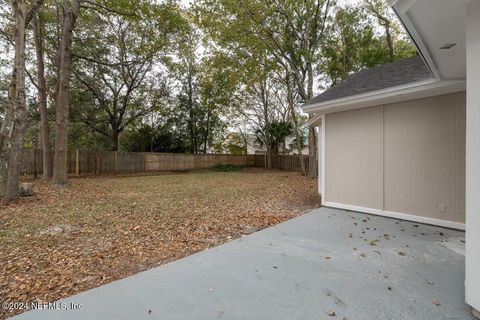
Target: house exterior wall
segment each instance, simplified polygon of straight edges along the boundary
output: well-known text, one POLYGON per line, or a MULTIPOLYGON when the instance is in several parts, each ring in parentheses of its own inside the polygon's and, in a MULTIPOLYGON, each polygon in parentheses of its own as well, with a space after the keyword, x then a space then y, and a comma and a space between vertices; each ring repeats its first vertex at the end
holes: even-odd
POLYGON ((386 211, 401 212, 443 220, 465 223, 465 93, 459 93, 387 105, 384 108, 385 138, 384 203, 386 211))
MULTIPOLYGON (((479 194, 480 190, 480 61, 479 57, 480 47, 480 1, 470 1, 467 5, 467 115, 466 138, 466 248, 466 302, 479 312, 480 310, 480 210, 480 198, 479 194)), ((476 313, 478 317, 480 313, 476 313)))
POLYGON ((336 202, 377 209, 383 209, 383 176, 382 172, 383 152, 382 148, 383 142, 382 134, 383 130, 383 106, 366 108, 351 111, 326 114, 325 129, 325 166, 326 170, 325 175, 326 183, 324 196, 326 201, 336 202))
POLYGON ((453 226, 463 226, 465 219, 465 161, 465 92, 457 93, 354 110, 329 114, 325 115, 325 185, 324 200, 326 205, 345 206, 370 212, 429 223, 453 222, 453 226))

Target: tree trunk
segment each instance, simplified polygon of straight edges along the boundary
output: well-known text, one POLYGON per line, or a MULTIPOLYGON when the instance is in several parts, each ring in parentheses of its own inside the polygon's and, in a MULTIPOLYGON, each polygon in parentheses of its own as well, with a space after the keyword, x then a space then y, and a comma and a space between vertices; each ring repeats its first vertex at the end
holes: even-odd
POLYGON ((390 22, 389 22, 385 24, 385 28, 387 45, 389 49, 389 61, 392 62, 394 61, 394 47, 391 33, 390 26, 390 22))
MULTIPOLYGON (((317 154, 317 145, 316 132, 314 127, 309 127, 309 136, 308 140, 309 142, 309 167, 307 173, 307 177, 312 179, 318 177, 317 154)), ((311 64, 308 67, 308 101, 313 98, 313 83, 314 79, 313 68, 311 64)), ((312 118, 313 116, 311 115, 308 117, 312 118)))
POLYGON ((42 149, 43 165, 43 179, 52 179, 52 159, 50 139, 50 132, 48 120, 47 97, 47 91, 44 67, 44 22, 40 13, 38 13, 38 17, 34 21, 34 33, 36 53, 37 65, 38 98, 38 105, 40 116, 40 134, 41 140, 38 142, 42 149))
POLYGON ((79 11, 79 4, 80 0, 72 0, 70 4, 66 0, 63 5, 63 17, 62 34, 60 44, 60 49, 58 91, 56 101, 56 127, 55 150, 53 169, 53 184, 59 186, 67 183, 67 151, 69 104, 70 74, 70 70, 72 58, 72 34, 79 11))
POLYGON ((286 77, 287 93, 288 103, 293 123, 294 123, 294 130, 296 141, 296 145, 299 155, 301 171, 304 174, 306 174, 306 171, 304 159, 302 155, 302 149, 301 137, 299 128, 297 115, 295 109, 295 104, 294 100, 293 93, 290 76, 287 70, 286 77))
POLYGON ((382 11, 381 7, 379 8, 376 4, 380 3, 379 2, 367 1, 367 8, 375 15, 379 22, 381 26, 383 26, 385 30, 386 39, 387 45, 389 52, 389 62, 393 62, 395 57, 394 50, 394 46, 392 37, 391 32, 391 22, 387 16, 382 11))
POLYGON ((119 136, 120 132, 119 132, 118 128, 112 128, 111 143, 111 150, 114 151, 118 151, 119 140, 119 136))
POLYGON ((43 139, 42 134, 42 125, 41 121, 38 121, 37 124, 37 133, 36 142, 34 146, 35 149, 42 149, 42 143, 43 139))
POLYGON ((303 151, 301 137, 296 112, 293 105, 290 107, 292 119, 294 123, 294 127, 296 142, 296 147, 300 156, 300 165, 302 173, 305 174, 306 172, 305 164, 304 162, 304 158, 301 156, 303 151))
POLYGON ((5 196, 6 200, 16 199, 19 195, 20 171, 20 165, 21 155, 26 118, 25 105, 25 29, 26 5, 23 0, 17 0, 12 3, 16 7, 14 10, 16 18, 15 51, 16 84, 15 97, 15 104, 14 115, 11 139, 11 147, 8 159, 8 168, 6 189, 5 196))
POLYGON ((203 153, 206 154, 207 152, 207 147, 209 132, 210 128, 210 124, 211 112, 210 108, 208 108, 207 113, 206 127, 206 131, 204 137, 204 142, 203 153))
POLYGON ((190 110, 189 115, 188 127, 189 131, 190 148, 190 152, 193 154, 197 153, 196 152, 196 142, 195 138, 194 121, 193 110, 190 110))
POLYGON ((263 111, 265 124, 264 134, 265 138, 266 156, 266 161, 267 161, 266 165, 267 169, 272 169, 272 140, 270 134, 270 126, 271 128, 270 121, 268 111, 268 97, 266 81, 264 80, 262 84, 261 85, 261 91, 263 107, 263 111))
MULTIPOLYGON (((309 131, 309 165, 307 177, 312 179, 317 177, 318 176, 317 145, 317 140, 315 128, 316 127, 310 126, 309 131)), ((310 118, 312 117, 311 115, 310 118)))
POLYGON ((13 115, 15 105, 16 85, 16 76, 17 74, 16 63, 14 63, 8 93, 7 101, 5 105, 4 119, 0 131, 0 196, 4 197, 6 192, 6 188, 8 169, 8 155, 5 149, 6 144, 9 140, 11 133, 12 129, 13 115))

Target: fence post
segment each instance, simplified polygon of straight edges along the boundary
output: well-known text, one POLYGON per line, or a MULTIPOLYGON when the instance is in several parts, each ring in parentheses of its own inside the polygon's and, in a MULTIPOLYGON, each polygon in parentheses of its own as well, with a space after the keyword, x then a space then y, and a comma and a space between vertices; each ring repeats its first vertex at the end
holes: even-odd
POLYGON ((67 173, 67 175, 68 175, 70 167, 69 165, 70 163, 69 159, 70 160, 69 156, 68 147, 67 150, 65 152, 65 165, 67 173))
POLYGON ((114 154, 114 172, 117 173, 118 169, 117 164, 118 166, 118 151, 115 151, 114 154))
POLYGON ((96 158, 94 157, 96 157, 92 151, 88 151, 88 162, 89 170, 86 172, 90 173, 90 170, 92 174, 95 174, 96 158))
POLYGON ((34 148, 33 149, 33 171, 35 172, 33 172, 35 180, 37 177, 37 165, 36 152, 37 154, 36 150, 38 149, 34 148))
POLYGON ((143 168, 144 170, 142 171, 146 172, 146 160, 147 156, 145 152, 143 154, 143 168))
POLYGON ((77 176, 80 174, 79 159, 79 150, 77 149, 76 148, 75 164, 75 172, 77 176))

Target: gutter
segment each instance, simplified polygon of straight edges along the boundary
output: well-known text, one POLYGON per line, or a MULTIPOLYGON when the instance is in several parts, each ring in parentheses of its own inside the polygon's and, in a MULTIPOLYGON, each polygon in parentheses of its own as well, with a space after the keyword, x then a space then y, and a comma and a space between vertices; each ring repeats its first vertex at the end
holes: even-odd
POLYGON ((308 105, 303 105, 302 110, 307 113, 325 113, 355 109, 365 107, 410 100, 457 92, 466 91, 466 80, 440 80, 433 78, 427 80, 411 83, 404 85, 387 88, 341 98, 308 105))

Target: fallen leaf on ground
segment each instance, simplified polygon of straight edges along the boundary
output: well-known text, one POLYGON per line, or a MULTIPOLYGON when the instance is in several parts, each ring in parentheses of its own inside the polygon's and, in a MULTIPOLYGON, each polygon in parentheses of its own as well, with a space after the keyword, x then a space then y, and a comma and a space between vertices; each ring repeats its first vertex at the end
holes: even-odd
MULTIPOLYGON (((36 195, 9 203, 0 203, 0 296, 5 302, 40 300, 50 302, 93 288, 207 249, 295 217, 320 205, 316 180, 303 177, 300 173, 249 168, 238 172, 221 173, 209 171, 184 173, 165 173, 154 175, 86 177, 70 179, 70 185, 64 188, 54 188, 49 183, 34 179, 36 195)), ((0 310, 0 318, 12 317, 20 311, 0 310)))

